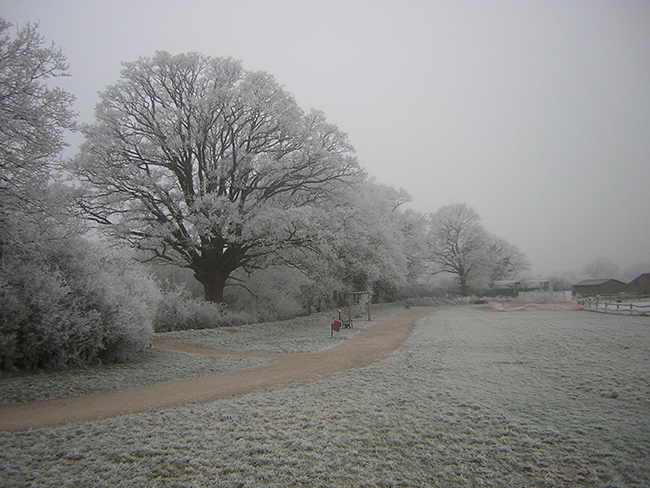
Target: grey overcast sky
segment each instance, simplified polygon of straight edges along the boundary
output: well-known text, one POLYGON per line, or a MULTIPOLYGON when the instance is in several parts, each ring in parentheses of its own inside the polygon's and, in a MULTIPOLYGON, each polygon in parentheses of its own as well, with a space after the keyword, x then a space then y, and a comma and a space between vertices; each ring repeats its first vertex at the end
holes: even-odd
POLYGON ((71 77, 62 84, 78 98, 76 107, 82 122, 91 122, 98 92, 118 80, 121 64, 165 49, 173 54, 194 51, 215 57, 230 56, 242 60, 246 69, 268 71, 293 95, 303 109, 317 108, 350 137, 362 166, 380 182, 407 190, 413 197, 412 208, 428 214, 445 205, 463 202, 477 210, 486 229, 518 246, 529 258, 537 275, 579 269, 597 257, 606 257, 623 267, 650 259, 650 1, 402 0, 203 0, 0 0, 0 15, 18 27, 27 22, 40 22, 40 32, 64 51, 69 60, 71 77))

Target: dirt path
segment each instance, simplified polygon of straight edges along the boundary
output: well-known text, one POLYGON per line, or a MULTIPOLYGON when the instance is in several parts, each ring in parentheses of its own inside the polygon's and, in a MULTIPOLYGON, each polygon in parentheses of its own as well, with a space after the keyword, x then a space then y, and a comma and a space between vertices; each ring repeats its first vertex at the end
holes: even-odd
MULTIPOLYGON (((94 420, 194 403, 206 402, 289 384, 309 382, 328 377, 339 371, 366 366, 377 360, 386 358, 401 345, 408 335, 414 322, 434 309, 429 308, 415 310, 378 322, 349 340, 333 348, 318 352, 289 354, 270 354, 264 356, 276 359, 271 364, 247 370, 189 379, 158 383, 149 386, 25 404, 0 407, 0 431, 17 431, 94 420)), ((186 352, 202 352, 195 348, 185 347, 186 352)), ((212 351, 209 353, 226 353, 221 351, 212 351)))

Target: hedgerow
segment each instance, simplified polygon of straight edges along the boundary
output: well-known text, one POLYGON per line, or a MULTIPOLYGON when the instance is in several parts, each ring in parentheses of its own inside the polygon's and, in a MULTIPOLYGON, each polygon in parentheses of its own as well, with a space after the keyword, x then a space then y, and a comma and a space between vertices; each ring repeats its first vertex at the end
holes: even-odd
POLYGON ((160 295, 156 284, 143 267, 133 261, 128 252, 89 242, 77 236, 26 245, 3 244, 0 263, 0 368, 9 370, 18 369, 49 368, 124 361, 150 343, 153 334, 152 311, 160 295))
POLYGON ((210 329, 225 326, 238 325, 257 322, 250 313, 228 310, 225 305, 209 302, 201 298, 193 297, 183 286, 177 286, 164 292, 158 303, 153 320, 155 332, 163 332, 194 329, 210 329))

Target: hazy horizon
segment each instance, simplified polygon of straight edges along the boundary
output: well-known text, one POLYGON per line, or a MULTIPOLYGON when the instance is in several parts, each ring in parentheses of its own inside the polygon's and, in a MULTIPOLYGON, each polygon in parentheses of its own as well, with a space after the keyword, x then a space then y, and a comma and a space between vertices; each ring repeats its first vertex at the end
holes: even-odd
POLYGON ((317 108, 350 137, 361 165, 380 182, 404 189, 413 196, 412 209, 431 214, 441 206, 462 202, 477 210, 487 230, 521 248, 532 264, 532 274, 545 275, 580 269, 597 258, 606 257, 624 269, 633 263, 650 262, 650 15, 650 3, 639 1, 513 2, 447 1, 260 1, 73 1, 1 0, 0 15, 19 28, 26 22, 40 22, 40 33, 61 48, 70 63, 70 77, 60 84, 77 97, 76 107, 81 122, 92 122, 99 92, 117 81, 122 64, 164 49, 174 54, 194 51, 214 57, 230 56, 243 61, 245 69, 268 71, 292 94, 303 109, 317 108))

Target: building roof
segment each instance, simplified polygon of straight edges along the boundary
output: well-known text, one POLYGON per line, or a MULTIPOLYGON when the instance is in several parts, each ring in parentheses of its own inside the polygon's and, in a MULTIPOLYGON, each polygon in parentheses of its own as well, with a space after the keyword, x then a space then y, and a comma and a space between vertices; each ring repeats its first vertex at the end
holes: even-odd
POLYGON ((643 279, 641 278, 648 277, 646 278, 650 279, 650 273, 642 273, 642 274, 638 276, 629 283, 628 286, 630 285, 638 280, 643 279))
POLYGON ((511 289, 517 287, 528 290, 531 289, 538 289, 543 287, 549 284, 549 280, 500 280, 496 281, 492 284, 492 288, 497 289, 511 289))
POLYGON ((574 286, 598 286, 611 281, 620 283, 621 284, 625 285, 625 283, 615 279, 587 279, 573 285, 574 286))
POLYGON ((506 288, 512 288, 520 284, 520 281, 516 280, 498 280, 500 281, 495 281, 491 287, 501 289, 506 288))

